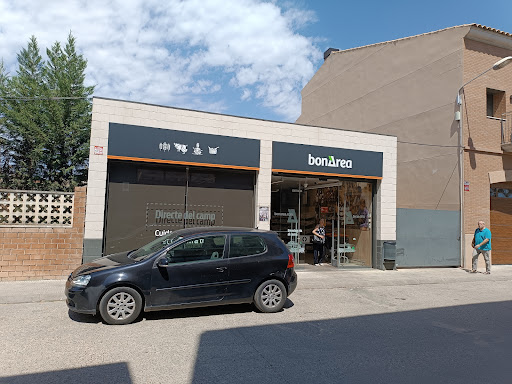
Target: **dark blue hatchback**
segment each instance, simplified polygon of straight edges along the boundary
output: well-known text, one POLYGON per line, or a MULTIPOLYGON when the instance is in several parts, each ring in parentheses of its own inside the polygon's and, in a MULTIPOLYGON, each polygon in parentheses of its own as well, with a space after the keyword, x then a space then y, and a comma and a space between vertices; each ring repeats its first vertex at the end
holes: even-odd
POLYGON ((71 311, 95 315, 98 311, 106 323, 113 324, 129 324, 139 316, 141 310, 148 311, 198 307, 226 304, 253 303, 261 312, 276 312, 282 309, 288 296, 295 290, 297 283, 293 257, 275 232, 243 228, 210 227, 177 230, 157 239, 138 250, 110 255, 80 266, 68 278, 65 291, 68 307, 71 311))

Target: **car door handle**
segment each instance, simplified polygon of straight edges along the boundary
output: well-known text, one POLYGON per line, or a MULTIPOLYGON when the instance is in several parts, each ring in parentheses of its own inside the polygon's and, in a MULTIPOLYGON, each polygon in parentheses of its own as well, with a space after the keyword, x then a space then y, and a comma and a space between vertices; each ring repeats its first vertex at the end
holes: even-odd
POLYGON ((215 269, 219 272, 223 272, 228 268, 226 267, 218 267, 215 269))

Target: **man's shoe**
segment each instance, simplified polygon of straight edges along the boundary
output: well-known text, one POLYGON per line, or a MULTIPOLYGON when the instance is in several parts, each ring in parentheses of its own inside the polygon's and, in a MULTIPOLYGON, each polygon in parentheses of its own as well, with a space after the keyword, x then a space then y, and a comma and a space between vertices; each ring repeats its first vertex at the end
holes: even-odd
POLYGON ((483 273, 489 275, 490 273, 490 271, 485 271, 487 272, 483 273))
POLYGON ((477 273, 477 271, 475 270, 471 270, 470 273, 477 273))

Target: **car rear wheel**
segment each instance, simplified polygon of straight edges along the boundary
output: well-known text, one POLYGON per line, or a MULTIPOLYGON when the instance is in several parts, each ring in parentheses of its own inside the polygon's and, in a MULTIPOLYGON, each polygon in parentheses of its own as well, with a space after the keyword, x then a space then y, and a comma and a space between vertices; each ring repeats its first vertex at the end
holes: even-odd
POLYGON ((280 311, 283 307, 287 298, 287 294, 286 289, 282 282, 278 280, 269 280, 262 283, 257 289, 254 296, 254 303, 258 310, 262 312, 268 313, 272 313, 280 311))
POLYGON ((101 316, 106 323, 116 325, 128 324, 132 322, 137 318, 141 311, 142 305, 142 300, 140 294, 134 289, 127 287, 116 287, 107 292, 100 301, 99 308, 101 316))

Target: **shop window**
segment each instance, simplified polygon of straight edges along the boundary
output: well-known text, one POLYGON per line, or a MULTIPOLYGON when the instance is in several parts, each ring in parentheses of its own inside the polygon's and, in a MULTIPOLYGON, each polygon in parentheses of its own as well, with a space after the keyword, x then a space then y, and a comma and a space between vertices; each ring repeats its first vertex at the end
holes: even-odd
POLYGON ((505 101, 505 92, 488 88, 487 87, 486 93, 487 115, 488 117, 492 117, 501 118, 501 115, 506 112, 505 101))

